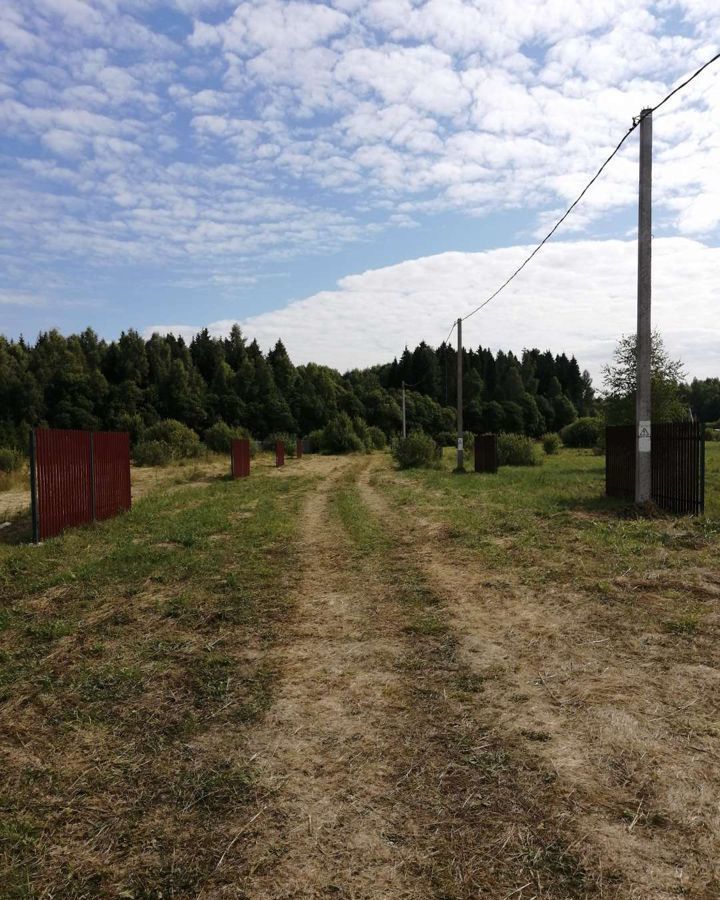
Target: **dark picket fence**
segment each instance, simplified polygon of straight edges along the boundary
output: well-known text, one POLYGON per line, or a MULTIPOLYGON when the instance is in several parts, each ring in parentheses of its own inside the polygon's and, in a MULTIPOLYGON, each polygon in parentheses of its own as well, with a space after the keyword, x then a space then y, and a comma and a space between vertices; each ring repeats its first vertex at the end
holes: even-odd
POLYGON ((605 428, 606 444, 606 495, 629 500, 634 499, 635 485, 635 425, 628 426, 609 426, 605 428))
MULTIPOLYGON (((651 498, 660 508, 675 514, 700 515, 704 510, 705 468, 705 457, 704 424, 697 422, 652 424, 651 498)), ((615 496, 631 500, 634 496, 635 486, 635 426, 611 426, 606 428, 606 492, 608 496, 615 496)))
POLYGON ((131 507, 129 434, 125 433, 94 433, 76 430, 34 429, 31 438, 31 472, 33 539, 37 542, 57 535, 69 528, 109 518, 131 507))
POLYGON ((285 462, 285 446, 283 441, 276 441, 276 467, 284 466, 285 462))
POLYGON ((247 438, 233 439, 231 445, 231 473, 233 478, 249 477, 250 473, 250 440, 247 438))
POLYGON ((498 466, 497 447, 497 435, 491 434, 484 434, 482 435, 476 435, 474 439, 474 458, 475 472, 482 472, 497 473, 498 466))

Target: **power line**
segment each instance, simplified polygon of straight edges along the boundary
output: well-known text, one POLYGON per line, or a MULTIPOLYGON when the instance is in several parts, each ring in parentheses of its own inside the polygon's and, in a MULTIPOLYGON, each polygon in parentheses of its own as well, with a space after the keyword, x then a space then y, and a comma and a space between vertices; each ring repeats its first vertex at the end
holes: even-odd
POLYGON ((447 336, 443 342, 445 344, 447 344, 449 339, 457 325, 456 319, 453 323, 447 336))
MULTIPOLYGON (((505 282, 478 306, 461 319, 465 321, 487 305, 504 290, 534 257, 553 235, 582 199, 620 149, 630 135, 640 123, 642 115, 634 118, 631 126, 582 191, 548 233, 506 280, 505 282)), ((648 109, 653 113, 666 103, 670 98, 683 89, 709 66, 720 58, 720 52, 704 64, 682 83, 675 88, 653 107, 648 109)), ((454 323, 448 335, 448 339, 456 324, 454 323)))

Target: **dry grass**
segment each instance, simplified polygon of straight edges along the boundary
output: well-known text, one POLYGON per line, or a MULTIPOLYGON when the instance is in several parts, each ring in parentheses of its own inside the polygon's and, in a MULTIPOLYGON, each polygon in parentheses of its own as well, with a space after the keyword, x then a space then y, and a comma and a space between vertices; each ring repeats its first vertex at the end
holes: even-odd
POLYGON ((601 501, 601 483, 589 457, 565 453, 549 471, 459 478, 442 473, 408 476, 380 473, 375 480, 397 508, 412 548, 432 586, 447 601, 451 625, 474 672, 487 677, 485 699, 505 740, 526 740, 537 760, 557 773, 559 788, 572 798, 571 818, 578 830, 588 834, 581 856, 591 866, 595 860, 624 875, 623 897, 719 896, 718 849, 720 784, 717 686, 720 678, 717 558, 720 532, 714 520, 628 519, 620 506, 601 501))
POLYGON ((194 505, 194 487, 151 492, 127 515, 92 529, 79 529, 39 547, 0 547, 0 744, 3 778, 0 788, 0 893, 5 897, 188 896, 234 883, 237 869, 222 856, 247 817, 248 804, 258 795, 246 736, 271 703, 277 675, 268 653, 288 612, 295 568, 294 534, 298 504, 312 480, 255 478, 243 482, 215 481, 205 486, 203 503, 194 505))
POLYGON ((0 787, 0 894, 4 897, 124 897, 385 898, 420 900, 718 897, 719 890, 718 621, 720 530, 713 520, 636 519, 602 498, 596 459, 567 452, 538 470, 460 479, 442 471, 398 474, 384 455, 341 460, 311 457, 276 471, 269 456, 258 459, 252 479, 236 483, 200 466, 145 483, 146 495, 128 516, 34 547, 0 546, 0 750, 5 778, 0 787))

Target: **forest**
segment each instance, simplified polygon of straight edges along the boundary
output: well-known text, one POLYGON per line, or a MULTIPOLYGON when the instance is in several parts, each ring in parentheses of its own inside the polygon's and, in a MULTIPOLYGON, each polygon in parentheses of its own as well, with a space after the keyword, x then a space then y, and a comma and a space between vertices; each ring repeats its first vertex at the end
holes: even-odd
MULTIPOLYGON (((188 343, 176 336, 154 334, 147 340, 131 329, 109 343, 90 330, 64 337, 56 329, 40 334, 34 344, 0 337, 0 446, 25 450, 32 426, 97 430, 129 430, 134 443, 142 440, 146 430, 165 418, 180 421, 201 436, 219 422, 244 429, 258 440, 275 433, 306 435, 331 424, 360 431, 371 426, 390 438, 401 430, 401 387, 405 381, 408 429, 420 428, 437 439, 452 442, 455 425, 456 350, 445 343, 434 349, 423 342, 387 364, 343 373, 319 364, 294 365, 280 339, 266 355, 255 340, 248 341, 236 324, 225 338, 211 336, 205 328, 188 343)), ((587 371, 582 372, 575 357, 528 348, 521 355, 479 347, 463 351, 464 427, 471 432, 513 432, 533 436, 558 431, 579 417, 597 415, 604 401, 598 399, 587 371)), ((720 418, 720 380, 711 379, 683 386, 683 399, 706 421, 720 418)))

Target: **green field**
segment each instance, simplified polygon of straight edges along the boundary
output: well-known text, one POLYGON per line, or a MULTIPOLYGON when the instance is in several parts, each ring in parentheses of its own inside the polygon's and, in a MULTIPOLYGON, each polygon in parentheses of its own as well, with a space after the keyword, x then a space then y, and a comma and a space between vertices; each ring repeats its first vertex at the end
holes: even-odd
POLYGON ((533 468, 504 468, 496 475, 453 475, 450 450, 439 469, 399 472, 387 454, 292 461, 283 471, 257 465, 248 481, 190 469, 151 487, 128 515, 36 546, 0 543, 0 897, 286 897, 521 898, 719 896, 720 729, 718 723, 720 551, 720 444, 707 445, 707 514, 704 518, 638 517, 631 506, 604 497, 604 459, 585 451, 563 451, 533 468))

